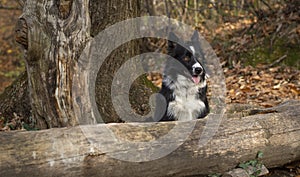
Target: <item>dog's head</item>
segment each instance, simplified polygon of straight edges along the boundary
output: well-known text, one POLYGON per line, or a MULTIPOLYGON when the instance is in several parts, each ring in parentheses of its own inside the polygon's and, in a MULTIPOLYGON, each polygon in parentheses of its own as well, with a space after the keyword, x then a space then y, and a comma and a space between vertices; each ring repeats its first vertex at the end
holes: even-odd
POLYGON ((180 39, 172 32, 169 34, 168 49, 168 53, 171 57, 177 59, 175 60, 179 61, 182 66, 178 67, 178 64, 176 68, 173 63, 173 66, 166 66, 170 73, 166 73, 168 74, 173 73, 171 74, 175 77, 172 79, 177 79, 179 75, 183 76, 196 84, 199 84, 204 82, 207 76, 205 70, 203 66, 200 62, 201 52, 200 54, 201 48, 200 50, 199 36, 197 31, 196 30, 192 36, 190 41, 184 42, 180 39))

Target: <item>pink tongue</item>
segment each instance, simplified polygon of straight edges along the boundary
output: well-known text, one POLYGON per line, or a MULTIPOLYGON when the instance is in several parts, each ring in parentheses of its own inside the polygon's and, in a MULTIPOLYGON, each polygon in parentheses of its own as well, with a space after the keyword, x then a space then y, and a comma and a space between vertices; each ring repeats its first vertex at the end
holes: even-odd
POLYGON ((195 84, 199 84, 200 80, 200 77, 196 76, 198 77, 194 77, 194 75, 192 78, 195 84))

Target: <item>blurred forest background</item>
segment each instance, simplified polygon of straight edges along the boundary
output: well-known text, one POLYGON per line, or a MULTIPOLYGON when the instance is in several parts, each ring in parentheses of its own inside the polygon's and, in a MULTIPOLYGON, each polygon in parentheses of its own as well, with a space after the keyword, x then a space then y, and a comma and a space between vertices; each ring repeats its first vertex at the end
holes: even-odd
MULTIPOLYGON (((142 15, 162 15, 170 17, 195 27, 210 43, 222 62, 226 79, 227 89, 227 103, 248 103, 268 107, 278 104, 287 99, 300 99, 300 58, 300 0, 176 0, 143 0, 142 7, 142 15)), ((0 0, 0 93, 13 82, 15 78, 25 71, 25 66, 21 49, 16 43, 14 39, 14 30, 16 22, 22 10, 16 1, 0 0)), ((165 43, 160 40, 149 40, 141 52, 161 48, 166 48, 165 43)), ((159 86, 161 82, 161 76, 158 74, 150 74, 148 78, 155 84, 159 86)))

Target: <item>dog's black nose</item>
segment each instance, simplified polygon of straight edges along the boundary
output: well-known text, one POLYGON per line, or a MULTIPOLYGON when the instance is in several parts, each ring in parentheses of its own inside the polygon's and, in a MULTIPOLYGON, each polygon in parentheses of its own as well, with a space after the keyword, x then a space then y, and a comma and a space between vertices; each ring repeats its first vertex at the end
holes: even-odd
POLYGON ((195 74, 199 75, 200 74, 202 73, 203 69, 200 67, 196 67, 195 70, 195 74))

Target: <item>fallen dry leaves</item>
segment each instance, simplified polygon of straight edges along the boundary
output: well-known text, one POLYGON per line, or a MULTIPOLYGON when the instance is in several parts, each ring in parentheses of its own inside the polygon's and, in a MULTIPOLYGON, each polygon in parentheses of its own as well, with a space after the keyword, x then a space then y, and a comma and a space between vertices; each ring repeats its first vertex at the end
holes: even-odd
POLYGON ((300 99, 300 71, 289 67, 279 67, 267 68, 264 66, 258 66, 255 68, 251 66, 241 67, 239 65, 231 69, 225 68, 224 71, 226 79, 227 91, 227 103, 242 103, 253 104, 262 106, 266 107, 270 107, 278 104, 286 100, 293 99, 300 99))

